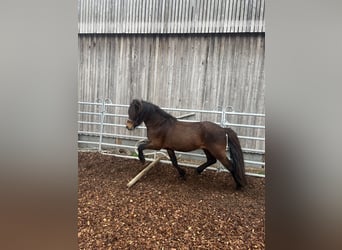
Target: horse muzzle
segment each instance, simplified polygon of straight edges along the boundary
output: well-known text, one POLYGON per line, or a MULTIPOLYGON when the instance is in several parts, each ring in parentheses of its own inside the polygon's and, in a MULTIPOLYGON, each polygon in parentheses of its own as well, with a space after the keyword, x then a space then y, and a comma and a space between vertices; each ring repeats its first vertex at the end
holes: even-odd
POLYGON ((129 130, 133 130, 135 128, 134 123, 132 120, 128 119, 126 123, 126 128, 129 130))

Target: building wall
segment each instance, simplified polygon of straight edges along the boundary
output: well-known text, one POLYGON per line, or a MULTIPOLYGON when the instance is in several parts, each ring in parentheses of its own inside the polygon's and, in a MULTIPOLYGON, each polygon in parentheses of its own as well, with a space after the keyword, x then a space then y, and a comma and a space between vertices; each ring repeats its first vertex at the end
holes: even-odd
MULTIPOLYGON (((96 101, 97 99, 110 98, 114 104, 129 104, 133 98, 141 98, 152 102, 162 107, 202 109, 209 110, 219 110, 223 107, 231 106, 238 112, 265 113, 264 97, 265 93, 264 60, 264 34, 194 34, 190 35, 79 35, 80 56, 79 63, 79 101, 96 101)), ((258 120, 252 117, 242 117, 237 120, 230 120, 234 123, 260 124, 258 120)), ((264 130, 251 134, 243 129, 238 129, 237 133, 252 136, 263 136, 264 130)), ((217 119, 206 114, 195 119, 202 120, 212 120, 217 119)))
POLYGON ((265 93, 264 72, 264 36, 260 34, 251 35, 235 34, 219 34, 215 35, 183 35, 179 36, 123 35, 83 35, 79 37, 80 58, 79 63, 79 101, 91 101, 101 98, 110 98, 114 103, 128 104, 132 98, 142 98, 159 104, 166 107, 208 109, 216 109, 223 106, 233 106, 236 111, 245 112, 264 113, 264 97, 265 93))
POLYGON ((79 14, 79 33, 108 33, 118 34, 127 33, 134 34, 138 33, 142 34, 181 33, 230 33, 253 32, 265 32, 265 24, 264 20, 265 6, 265 0, 78 0, 79 14))
MULTIPOLYGON (((155 103, 162 107, 216 110, 231 106, 239 112, 265 113, 265 87, 264 64, 265 42, 265 0, 79 0, 79 101, 95 102, 99 99, 109 98, 116 104, 128 104, 134 98, 141 98, 155 103)), ((264 125, 264 120, 252 117, 229 117, 229 122, 264 125)), ((263 137, 264 129, 250 131, 246 129, 236 128, 238 134, 263 137)), ((217 121, 214 116, 202 115, 194 119, 217 121)), ((96 125, 80 125, 82 130, 90 129, 96 125)), ((115 113, 126 114, 126 109, 116 109, 115 113)), ((106 131, 126 134, 128 132, 123 129, 119 131, 106 131)), ((115 119, 107 122, 122 123, 125 121, 115 119)), ((263 148, 265 143, 261 142, 259 146, 263 148)))

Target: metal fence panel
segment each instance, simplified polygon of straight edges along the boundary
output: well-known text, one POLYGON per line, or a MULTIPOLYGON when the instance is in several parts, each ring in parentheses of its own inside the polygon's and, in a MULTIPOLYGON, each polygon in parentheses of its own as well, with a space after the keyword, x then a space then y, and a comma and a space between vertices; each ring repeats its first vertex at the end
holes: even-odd
MULTIPOLYGON (((119 151, 106 151, 109 152, 118 152, 113 154, 117 156, 138 159, 129 152, 136 150, 139 141, 146 140, 146 128, 142 125, 137 128, 134 132, 128 131, 125 127, 125 122, 128 118, 127 113, 128 105, 116 104, 112 104, 109 99, 102 99, 97 102, 79 102, 79 117, 78 121, 79 125, 79 139, 78 141, 80 148, 91 146, 101 152, 106 149, 119 149, 119 151), (86 111, 87 107, 91 107, 92 111, 86 111), (87 121, 87 117, 91 117, 91 121, 87 121), (126 150, 122 155, 120 150, 126 150), (107 138, 106 142, 103 138, 107 138), (96 123, 92 121, 97 120, 96 123)), ((191 120, 187 119, 187 121, 199 121, 195 118, 200 114, 209 114, 218 117, 216 124, 226 127, 232 127, 236 132, 238 127, 244 127, 250 130, 265 130, 265 114, 233 112, 228 109, 218 110, 177 109, 169 108, 163 109, 174 114, 186 113, 182 117, 191 117, 197 120, 191 120), (230 118, 236 116, 244 116, 257 117, 263 119, 263 125, 245 124, 233 124, 229 122, 230 118)), ((251 137, 238 134, 244 154, 255 154, 260 156, 257 160, 245 158, 245 164, 250 167, 265 168, 264 156, 265 152, 264 147, 265 141, 265 137, 251 137), (243 147, 246 145, 245 140, 260 141, 263 146, 258 148, 249 148, 243 147)), ((177 152, 178 156, 185 156, 189 157, 206 158, 202 151, 198 152, 177 152)), ((179 164, 191 167, 197 167, 196 163, 182 162, 182 159, 179 164)), ((251 175, 260 176, 265 176, 263 174, 248 173, 251 175)), ((155 159, 156 152, 155 151, 146 154, 153 154, 155 159)), ((226 171, 222 167, 218 170, 226 171)))

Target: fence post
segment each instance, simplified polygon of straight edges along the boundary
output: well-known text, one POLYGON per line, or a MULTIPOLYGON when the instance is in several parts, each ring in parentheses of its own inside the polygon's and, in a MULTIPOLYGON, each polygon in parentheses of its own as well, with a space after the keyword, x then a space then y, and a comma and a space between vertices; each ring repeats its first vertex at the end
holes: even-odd
POLYGON ((226 111, 225 113, 225 108, 223 107, 222 106, 221 119, 220 123, 221 127, 225 127, 226 120, 225 115, 226 111))
POLYGON ((100 128, 100 132, 99 145, 98 150, 101 151, 102 149, 103 132, 104 123, 104 119, 106 111, 106 103, 111 103, 111 100, 108 98, 104 98, 106 99, 99 99, 100 102, 101 100, 101 115, 100 128))
MULTIPOLYGON (((227 124, 229 124, 229 120, 226 119, 226 109, 224 106, 222 109, 221 121, 221 125, 222 127, 226 127, 227 124)), ((226 134, 226 151, 230 150, 229 149, 228 138, 228 134, 226 134)), ((228 111, 229 109, 233 110, 233 107, 232 106, 228 106, 228 111)))

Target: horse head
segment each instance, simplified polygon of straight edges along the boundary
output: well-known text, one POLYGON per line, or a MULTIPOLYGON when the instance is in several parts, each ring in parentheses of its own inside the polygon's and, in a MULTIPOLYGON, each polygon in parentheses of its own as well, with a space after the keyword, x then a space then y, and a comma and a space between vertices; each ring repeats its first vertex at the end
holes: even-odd
POLYGON ((133 130, 143 122, 143 118, 141 116, 141 112, 143 105, 142 101, 140 100, 134 99, 131 103, 128 110, 128 119, 126 123, 126 128, 129 130, 133 130))

